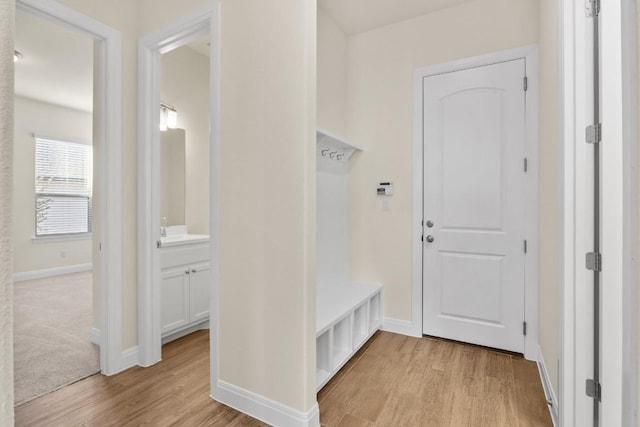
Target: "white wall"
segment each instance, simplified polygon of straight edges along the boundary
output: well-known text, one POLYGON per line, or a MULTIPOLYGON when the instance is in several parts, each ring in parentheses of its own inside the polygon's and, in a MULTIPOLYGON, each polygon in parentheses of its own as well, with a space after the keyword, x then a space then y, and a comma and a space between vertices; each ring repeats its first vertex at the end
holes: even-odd
POLYGON ((25 272, 81 264, 92 263, 91 239, 51 242, 34 242, 35 230, 35 144, 34 135, 78 143, 91 144, 92 138, 92 113, 68 108, 21 97, 15 97, 14 154, 14 220, 13 225, 14 273, 25 272))
POLYGON ((349 233, 348 226, 348 164, 339 164, 340 168, 331 167, 336 161, 318 157, 317 184, 317 230, 316 234, 317 244, 317 287, 343 285, 349 279, 348 242, 349 233))
POLYGON ((340 136, 344 136, 346 132, 347 112, 346 108, 347 84, 347 37, 328 14, 320 7, 318 7, 317 24, 317 126, 340 136))
POLYGON ((164 103, 174 106, 178 113, 178 127, 186 130, 185 147, 185 222, 189 227, 189 232, 197 234, 209 234, 209 73, 209 58, 187 47, 181 47, 161 56, 161 99, 164 103))
MULTIPOLYGON (((342 164, 318 155, 317 162, 317 286, 326 286, 343 284, 349 277, 348 246, 349 235, 348 226, 348 164, 342 164)), ((328 14, 318 7, 317 26, 317 126, 336 135, 344 136, 346 132, 347 37, 328 14)))

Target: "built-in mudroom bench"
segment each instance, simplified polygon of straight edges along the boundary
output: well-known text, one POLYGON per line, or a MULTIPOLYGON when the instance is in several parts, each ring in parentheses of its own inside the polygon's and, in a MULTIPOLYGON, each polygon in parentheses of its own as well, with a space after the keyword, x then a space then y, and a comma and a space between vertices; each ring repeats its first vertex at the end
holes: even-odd
POLYGON ((348 243, 349 222, 348 211, 348 184, 349 160, 353 154, 361 148, 323 130, 317 130, 317 276, 316 299, 316 382, 318 391, 327 383, 382 325, 382 284, 355 282, 349 280, 348 243))

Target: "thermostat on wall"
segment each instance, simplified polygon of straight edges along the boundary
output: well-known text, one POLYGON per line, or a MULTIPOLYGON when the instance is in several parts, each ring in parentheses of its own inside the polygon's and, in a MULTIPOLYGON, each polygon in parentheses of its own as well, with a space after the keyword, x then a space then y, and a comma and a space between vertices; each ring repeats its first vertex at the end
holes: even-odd
POLYGON ((393 184, 394 183, 386 181, 388 182, 379 182, 377 186, 377 194, 380 195, 388 196, 393 195, 393 184))

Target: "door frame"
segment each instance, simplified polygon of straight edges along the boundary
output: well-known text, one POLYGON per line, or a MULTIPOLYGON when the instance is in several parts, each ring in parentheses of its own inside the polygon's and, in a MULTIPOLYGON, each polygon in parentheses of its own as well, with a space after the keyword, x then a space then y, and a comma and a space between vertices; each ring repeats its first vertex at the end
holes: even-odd
MULTIPOLYGON (((181 46, 204 34, 210 34, 210 130, 209 138, 210 150, 210 236, 218 236, 219 224, 218 205, 219 189, 219 57, 220 3, 216 0, 212 5, 192 14, 186 16, 140 38, 138 44, 138 363, 142 366, 149 366, 161 361, 161 297, 159 289, 161 267, 159 252, 155 245, 160 239, 160 221, 158 213, 160 209, 160 152, 159 148, 160 134, 158 123, 160 115, 160 55, 181 46)), ((217 239, 211 239, 210 267, 211 271, 210 302, 210 334, 211 350, 210 354, 212 386, 217 384, 218 291, 218 254, 217 239)))
MULTIPOLYGON (((601 316, 601 380, 603 391, 601 406, 601 425, 636 425, 638 420, 638 266, 638 73, 636 0, 623 0, 619 2, 601 2, 602 89, 601 93, 603 130, 602 143, 602 203, 601 214, 603 266, 602 273, 601 308, 611 315, 601 316)), ((577 305, 592 288, 584 286, 586 273, 584 265, 583 228, 585 213, 575 207, 585 198, 583 186, 578 186, 585 178, 585 154, 589 148, 584 141, 586 86, 585 63, 588 47, 585 40, 585 26, 589 23, 584 13, 584 3, 573 0, 559 2, 560 13, 561 77, 560 81, 562 141, 561 145, 560 184, 561 219, 559 233, 563 240, 560 262, 560 341, 559 404, 560 426, 578 425, 583 417, 591 418, 591 400, 585 398, 582 352, 592 350, 584 347, 585 335, 593 332, 582 325, 590 320, 579 317, 577 305)))
POLYGON ((525 127, 526 136, 525 147, 525 154, 528 160, 528 172, 525 177, 526 206, 525 233, 528 245, 525 261, 525 320, 527 324, 527 333, 525 337, 524 356, 529 360, 538 360, 538 49, 535 44, 522 47, 434 65, 418 69, 414 73, 414 104, 413 161, 412 255, 412 324, 411 328, 413 336, 422 336, 423 328, 422 322, 423 308, 423 244, 422 240, 423 226, 423 142, 422 138, 423 104, 423 79, 430 76, 457 71, 519 59, 525 59, 528 82, 525 127))
POLYGON ((94 135, 100 139, 98 158, 99 163, 97 176, 101 187, 98 197, 99 219, 97 226, 100 238, 100 270, 98 287, 100 292, 100 367, 103 374, 112 375, 128 367, 125 355, 122 350, 121 253, 121 123, 122 117, 121 92, 121 32, 56 1, 46 0, 16 0, 16 8, 27 12, 84 35, 96 41, 94 45, 99 51, 99 55, 94 55, 94 68, 99 76, 94 81, 94 93, 99 101, 97 114, 94 110, 94 135))

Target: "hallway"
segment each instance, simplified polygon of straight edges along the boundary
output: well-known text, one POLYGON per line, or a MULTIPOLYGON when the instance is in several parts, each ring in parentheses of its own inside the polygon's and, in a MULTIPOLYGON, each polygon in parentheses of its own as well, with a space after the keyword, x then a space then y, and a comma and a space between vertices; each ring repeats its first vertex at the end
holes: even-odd
MULTIPOLYGON (((535 364, 515 356, 478 347, 431 338, 412 338, 380 331, 318 395, 322 426, 552 426, 535 364)), ((200 331, 163 346, 163 362, 148 368, 135 367, 112 377, 94 376, 15 408, 17 426, 69 425, 101 426, 112 425, 196 426, 261 426, 265 424, 209 399, 209 348, 208 331, 200 331)))

